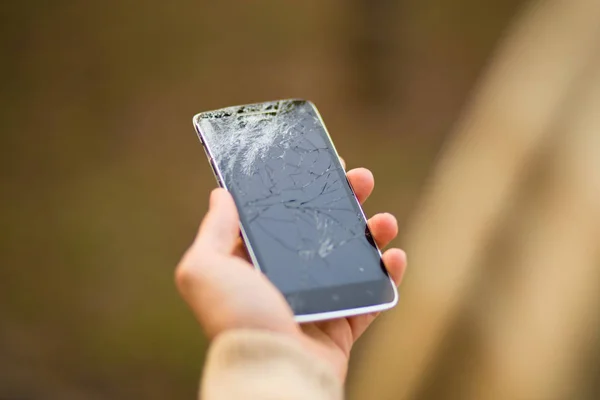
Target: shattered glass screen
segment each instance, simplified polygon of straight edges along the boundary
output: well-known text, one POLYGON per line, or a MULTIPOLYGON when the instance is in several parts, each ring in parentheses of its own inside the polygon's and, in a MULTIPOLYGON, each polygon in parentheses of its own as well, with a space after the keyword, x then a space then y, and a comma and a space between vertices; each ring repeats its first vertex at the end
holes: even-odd
POLYGON ((205 143, 223 182, 235 199, 243 227, 260 268, 283 293, 289 293, 356 283, 388 279, 381 266, 380 257, 366 228, 366 223, 350 188, 343 170, 319 118, 311 103, 299 100, 284 101, 229 108, 201 114, 197 121, 205 143))

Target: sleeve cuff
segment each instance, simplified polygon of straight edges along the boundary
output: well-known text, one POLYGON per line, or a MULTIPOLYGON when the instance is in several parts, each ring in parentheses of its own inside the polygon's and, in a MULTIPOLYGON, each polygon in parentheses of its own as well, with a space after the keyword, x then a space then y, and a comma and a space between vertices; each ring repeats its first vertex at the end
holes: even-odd
POLYGON ((314 355, 310 354, 294 340, 288 336, 272 332, 253 330, 236 330, 223 333, 214 339, 208 353, 200 389, 201 399, 208 400, 243 399, 290 399, 338 400, 343 398, 342 385, 332 368, 314 355))

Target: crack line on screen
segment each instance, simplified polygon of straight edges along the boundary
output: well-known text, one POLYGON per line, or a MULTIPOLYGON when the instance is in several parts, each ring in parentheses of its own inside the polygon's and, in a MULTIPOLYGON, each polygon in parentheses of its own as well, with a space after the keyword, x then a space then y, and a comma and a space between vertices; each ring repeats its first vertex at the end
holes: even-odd
MULTIPOLYGON (((280 102, 276 113, 245 115, 237 115, 235 107, 230 110, 231 117, 201 120, 200 125, 221 172, 231 190, 236 193, 240 209, 245 215, 245 223, 250 227, 254 226, 274 242, 312 266, 317 260, 330 267, 327 257, 341 247, 357 241, 366 246, 364 221, 360 212, 351 204, 354 200, 348 191, 345 174, 334 162, 336 155, 329 145, 317 116, 303 108, 280 102)), ((307 279, 313 279, 307 273, 307 279)))

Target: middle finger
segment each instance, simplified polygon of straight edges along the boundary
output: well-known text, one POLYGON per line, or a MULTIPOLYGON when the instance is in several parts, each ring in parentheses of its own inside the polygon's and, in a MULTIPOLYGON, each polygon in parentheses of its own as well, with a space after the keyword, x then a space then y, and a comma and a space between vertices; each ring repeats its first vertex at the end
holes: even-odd
POLYGON ((378 247, 383 248, 387 246, 398 234, 398 226, 396 218, 392 214, 386 213, 378 213, 368 220, 368 225, 372 235, 378 247))
POLYGON ((357 168, 351 170, 347 172, 347 177, 350 184, 353 189, 355 194, 357 198, 361 204, 365 202, 372 192, 374 187, 374 179, 373 175, 369 169, 363 168, 357 168))

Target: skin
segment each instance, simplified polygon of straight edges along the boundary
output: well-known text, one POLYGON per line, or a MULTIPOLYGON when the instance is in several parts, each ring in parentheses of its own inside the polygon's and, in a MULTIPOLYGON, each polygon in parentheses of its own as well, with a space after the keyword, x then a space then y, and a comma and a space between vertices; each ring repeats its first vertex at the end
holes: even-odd
MULTIPOLYGON (((226 330, 243 329, 267 330, 286 335, 295 340, 308 352, 329 363, 343 383, 346 376, 351 347, 377 317, 378 313, 374 313, 313 323, 299 324, 295 322, 292 311, 282 295, 263 274, 252 266, 239 235, 239 219, 235 204, 230 194, 225 189, 216 189, 211 193, 209 210, 202 222, 194 242, 184 255, 176 270, 175 279, 178 288, 210 340, 226 330)), ((398 230, 396 218, 388 213, 380 213, 369 219, 368 224, 378 246, 382 249, 397 236, 398 230)), ((374 187, 374 177, 368 169, 358 168, 348 171, 347 176, 361 204, 368 198, 374 187)), ((391 248, 383 253, 383 260, 394 282, 399 285, 406 267, 406 255, 401 249, 391 248)))

